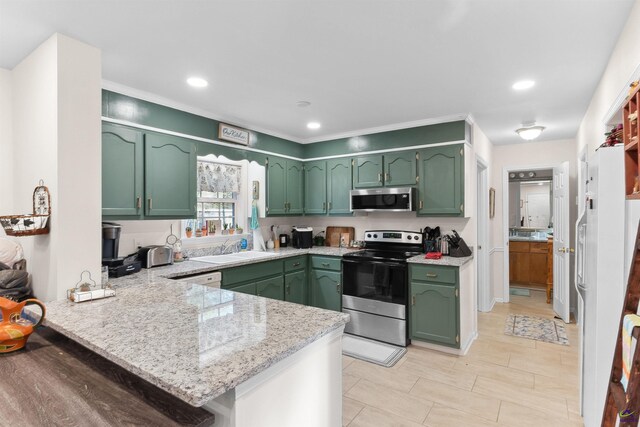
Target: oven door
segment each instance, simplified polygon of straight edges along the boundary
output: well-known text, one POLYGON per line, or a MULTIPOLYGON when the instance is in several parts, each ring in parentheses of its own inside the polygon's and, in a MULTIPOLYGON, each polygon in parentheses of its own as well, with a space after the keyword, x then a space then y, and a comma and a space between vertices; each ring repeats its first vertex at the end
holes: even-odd
POLYGON ((402 262, 395 262, 371 260, 353 260, 343 259, 342 264, 342 273, 343 295, 405 306, 408 301, 407 264, 402 262))

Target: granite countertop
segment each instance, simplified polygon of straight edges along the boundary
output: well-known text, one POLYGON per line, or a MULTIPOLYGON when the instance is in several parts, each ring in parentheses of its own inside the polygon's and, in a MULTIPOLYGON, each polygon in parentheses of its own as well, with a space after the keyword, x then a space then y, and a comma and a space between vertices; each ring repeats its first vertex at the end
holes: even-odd
MULTIPOLYGON (((64 300, 47 303, 47 314, 44 324, 61 333, 164 390, 194 406, 200 406, 226 392, 325 335, 344 326, 350 317, 346 314, 193 284, 185 280, 178 281, 161 278, 152 274, 138 274, 138 283, 119 287, 116 297, 77 304, 64 300)), ((38 309, 31 313, 37 316, 38 309)))
POLYGON ((407 259, 407 262, 417 264, 423 264, 436 265, 447 266, 460 267, 471 261, 473 259, 473 255, 466 257, 456 257, 444 256, 440 259, 436 260, 432 259, 426 259, 424 253, 407 259))

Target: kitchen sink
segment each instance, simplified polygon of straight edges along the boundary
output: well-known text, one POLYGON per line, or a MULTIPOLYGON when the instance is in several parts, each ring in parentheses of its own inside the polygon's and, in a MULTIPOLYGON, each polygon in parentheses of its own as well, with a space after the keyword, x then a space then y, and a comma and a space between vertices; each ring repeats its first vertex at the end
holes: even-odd
POLYGON ((248 251, 222 255, 217 255, 197 257, 190 258, 191 261, 203 262, 213 264, 224 264, 233 262, 244 261, 250 259, 255 259, 271 257, 274 255, 268 253, 253 251, 248 251))

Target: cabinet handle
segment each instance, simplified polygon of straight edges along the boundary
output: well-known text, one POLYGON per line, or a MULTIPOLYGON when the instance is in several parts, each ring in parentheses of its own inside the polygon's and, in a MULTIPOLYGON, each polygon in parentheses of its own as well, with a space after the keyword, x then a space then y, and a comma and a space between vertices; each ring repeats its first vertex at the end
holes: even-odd
POLYGON ((326 210, 326 202, 323 202, 322 207, 323 211, 326 210))
POLYGON ((339 283, 337 283, 336 287, 336 291, 337 293, 341 293, 341 284, 339 283))
POLYGON ((138 196, 136 202, 136 208, 139 209, 142 207, 142 203, 141 198, 142 197, 138 196))
POLYGON ((290 285, 287 285, 286 288, 286 292, 288 296, 290 293, 290 285))
POLYGON ((416 298, 414 294, 412 297, 412 306, 414 306, 416 302, 416 298))
POLYGON ((436 278, 438 275, 435 273, 426 273, 426 276, 430 278, 436 278))
POLYGON ((455 296, 458 297, 459 295, 459 291, 456 287, 455 294, 455 296))
POLYGON ((378 182, 382 182, 382 173, 378 173, 378 182))
POLYGON ((390 181, 390 175, 389 173, 385 173, 385 181, 390 181))
POLYGON ((320 264, 325 267, 329 267, 331 265, 328 263, 324 262, 320 264))
POLYGON ((419 209, 423 209, 423 200, 420 200, 419 205, 419 209))
POLYGON ((332 202, 329 202, 328 207, 330 211, 332 208, 332 202))
POLYGON ((293 268, 294 267, 300 266, 300 262, 297 262, 293 264, 293 268))
POLYGON ((151 210, 152 210, 152 198, 149 198, 148 201, 148 209, 151 210))

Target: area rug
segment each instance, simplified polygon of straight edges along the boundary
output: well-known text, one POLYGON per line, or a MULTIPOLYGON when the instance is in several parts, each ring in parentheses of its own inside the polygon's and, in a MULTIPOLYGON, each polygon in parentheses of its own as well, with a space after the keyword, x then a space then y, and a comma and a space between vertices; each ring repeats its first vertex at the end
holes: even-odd
POLYGON ((561 320, 549 319, 542 318, 524 315, 512 314, 507 316, 504 334, 509 335, 563 345, 569 345, 569 341, 566 332, 564 324, 561 320))
POLYGON ((521 288, 517 288, 513 287, 515 288, 510 288, 510 295, 523 296, 530 297, 531 295, 531 293, 529 289, 521 288))
POLYGON ((391 367, 397 363, 407 351, 405 347, 400 347, 348 334, 344 334, 342 339, 343 355, 348 356, 387 367, 391 367))

